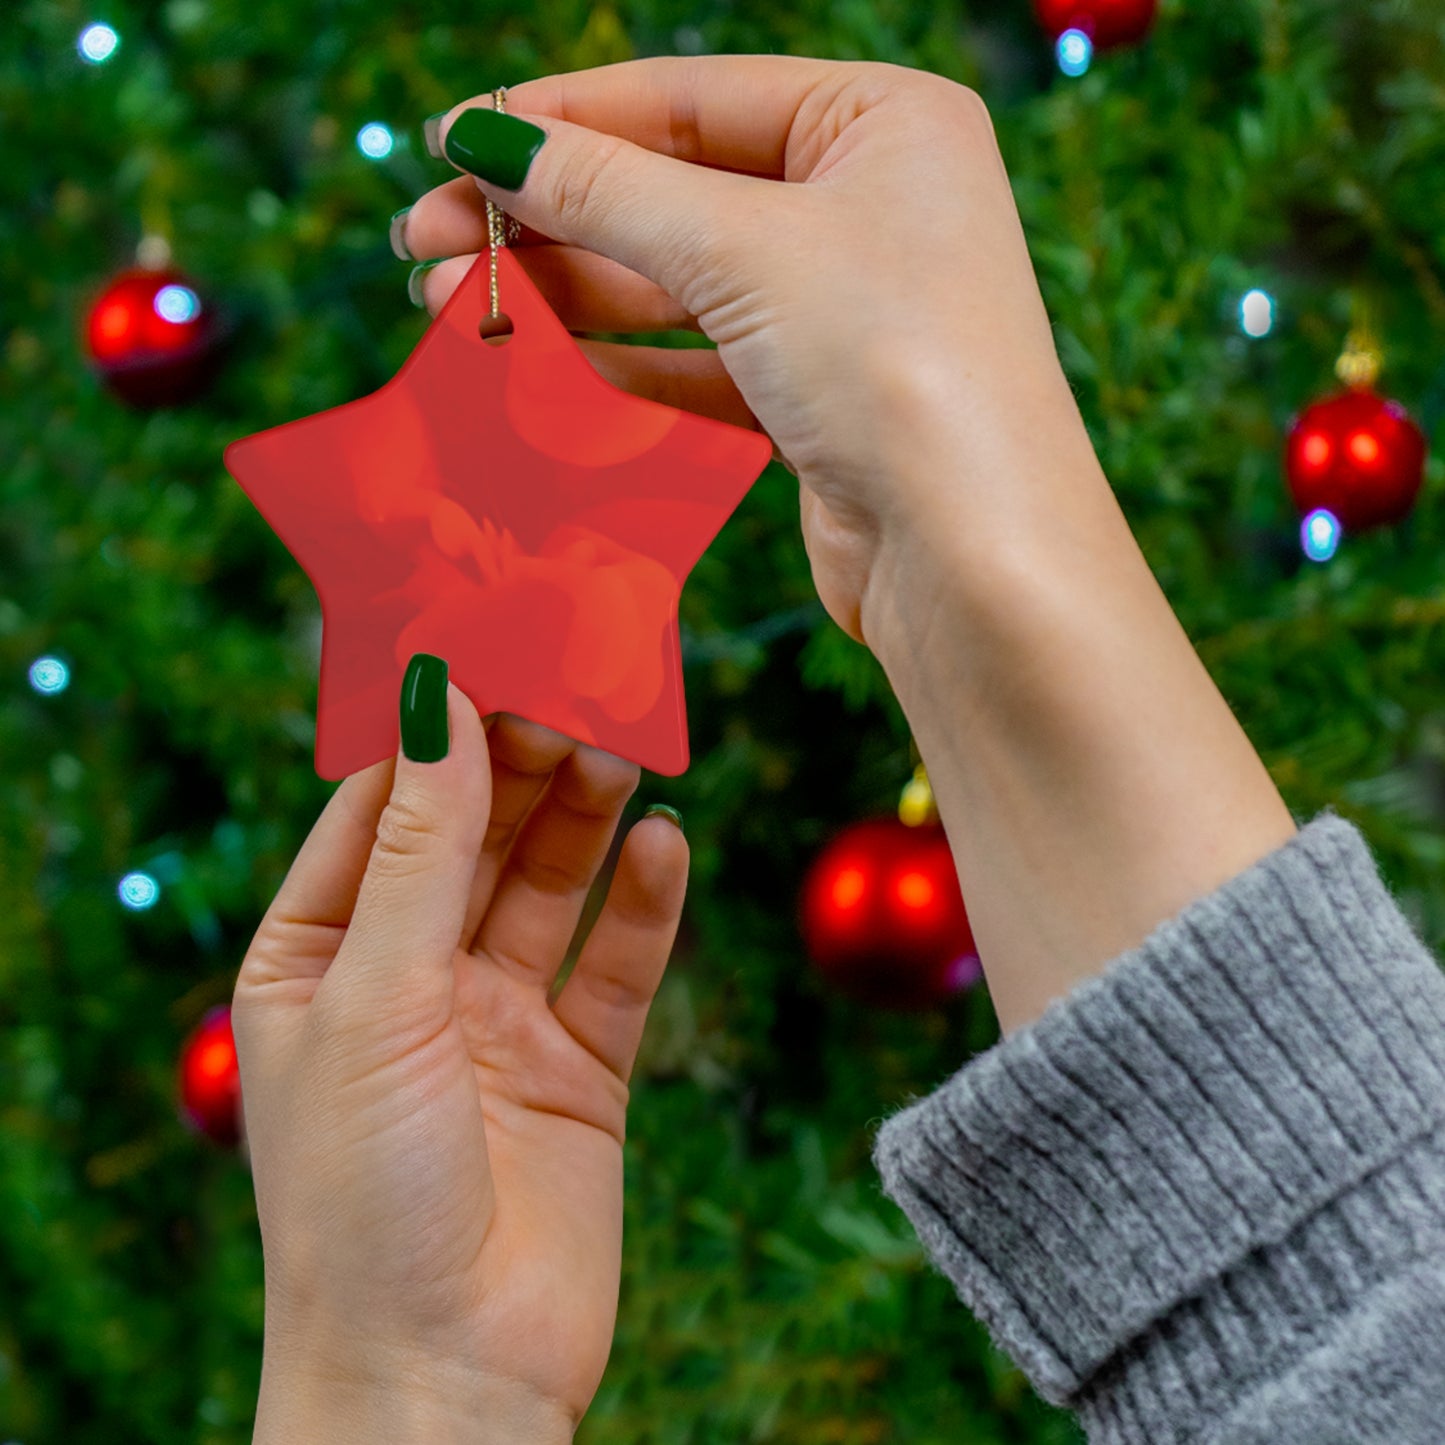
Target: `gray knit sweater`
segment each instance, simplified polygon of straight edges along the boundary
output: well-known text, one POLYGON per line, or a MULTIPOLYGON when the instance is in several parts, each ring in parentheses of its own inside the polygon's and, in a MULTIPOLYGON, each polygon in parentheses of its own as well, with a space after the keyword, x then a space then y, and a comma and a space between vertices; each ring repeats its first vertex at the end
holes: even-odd
POLYGON ((934 1262, 1047 1400, 1077 1409, 1094 1445, 1441 1445, 1445 1440, 1445 976, 1395 903, 1359 830, 1327 809, 1278 850, 1156 929, 1143 944, 882 1126, 874 1155, 887 1192, 909 1217, 934 1262))

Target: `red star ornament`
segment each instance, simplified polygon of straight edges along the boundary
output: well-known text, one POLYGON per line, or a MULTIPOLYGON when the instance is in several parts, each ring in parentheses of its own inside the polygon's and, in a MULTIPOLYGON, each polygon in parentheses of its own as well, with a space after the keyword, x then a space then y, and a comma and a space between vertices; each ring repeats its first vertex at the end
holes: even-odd
POLYGON ((765 435, 637 397, 602 380, 508 250, 498 256, 500 293, 514 329, 504 345, 488 345, 477 329, 490 310, 488 256, 480 257, 393 380, 368 397, 237 440, 226 451, 224 464, 312 580, 323 616, 315 764, 319 776, 334 781, 396 753, 399 741, 398 697, 407 661, 419 650, 439 655, 480 714, 510 711, 668 776, 684 772, 689 760, 677 617, 681 588, 693 566, 769 461, 772 445, 765 435))

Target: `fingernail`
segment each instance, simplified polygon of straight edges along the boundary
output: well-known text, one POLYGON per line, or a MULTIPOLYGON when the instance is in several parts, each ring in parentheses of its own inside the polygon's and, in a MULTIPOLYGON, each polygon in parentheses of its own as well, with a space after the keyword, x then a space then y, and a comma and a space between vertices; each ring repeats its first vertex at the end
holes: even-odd
POLYGON ((410 300, 417 308, 425 308, 426 304, 424 293, 424 273, 441 262, 437 260, 429 260, 414 267, 408 278, 407 291, 410 300))
POLYGON ((685 832, 682 816, 678 810, 665 804, 656 803, 649 806, 645 811, 644 818, 656 815, 666 816, 680 831, 685 832))
POLYGON ((423 121, 423 133, 425 145, 428 152, 433 158, 444 159, 440 136, 440 125, 447 112, 444 111, 428 117, 423 121))
POLYGON ((449 750, 449 729, 447 707, 448 665, 443 658, 418 652, 410 660, 402 684, 400 704, 400 727, 403 752, 412 761, 433 762, 445 758, 449 750))
POLYGON ((412 207, 408 206, 395 212, 390 219, 389 236, 391 248, 398 259, 405 261, 412 261, 416 260, 407 247, 405 239, 406 219, 412 207))
POLYGON ((520 189, 533 160, 546 138, 546 132, 530 122, 485 107, 474 107, 461 112, 450 128, 445 139, 445 155, 453 164, 493 184, 508 190, 520 189))

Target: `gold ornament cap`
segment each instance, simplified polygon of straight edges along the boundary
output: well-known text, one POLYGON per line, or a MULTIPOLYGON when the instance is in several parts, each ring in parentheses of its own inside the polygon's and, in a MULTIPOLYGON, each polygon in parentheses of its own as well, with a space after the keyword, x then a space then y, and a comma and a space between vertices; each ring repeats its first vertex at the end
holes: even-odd
POLYGON ((1383 355, 1377 342, 1364 331, 1353 331, 1348 337, 1343 351, 1336 363, 1335 372, 1340 381, 1352 389, 1373 389, 1383 365, 1383 355))
POLYGON ((920 763, 915 769, 913 776, 902 790, 898 806, 898 817, 907 826, 921 826, 938 822, 939 816, 934 797, 925 767, 920 763))

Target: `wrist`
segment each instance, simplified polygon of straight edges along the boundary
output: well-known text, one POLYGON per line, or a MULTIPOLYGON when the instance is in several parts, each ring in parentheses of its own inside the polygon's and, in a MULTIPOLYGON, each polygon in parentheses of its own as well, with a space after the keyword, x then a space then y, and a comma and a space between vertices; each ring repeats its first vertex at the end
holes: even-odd
POLYGON ((558 1403, 545 1399, 524 1382, 497 1378, 468 1368, 440 1366, 436 1361, 392 1359, 385 1367, 373 1361, 337 1365, 308 1352, 307 1357, 268 1350, 265 1354, 252 1445, 288 1445, 299 1440, 311 1445, 404 1445, 414 1441, 434 1445, 571 1445, 576 1423, 558 1403))
POLYGON ((1149 571, 1069 396, 1067 407, 1024 446, 1017 437, 997 434, 967 438, 937 423, 899 428, 904 437, 889 483, 896 505, 878 523, 878 541, 860 601, 859 620, 864 640, 880 661, 905 707, 916 684, 938 679, 938 646, 946 646, 954 667, 973 677, 987 670, 998 647, 1010 648, 1020 611, 1045 595, 1061 567, 1079 563, 1114 574, 1149 571))
POLYGON ((1096 459, 1042 452, 1052 472, 1019 467, 978 511, 935 481, 939 502, 881 539, 860 610, 862 634, 882 664, 916 738, 958 866, 973 933, 1004 1032, 1026 1023, 1168 919, 1287 840, 1295 826, 1263 763, 1195 652, 1131 533, 1096 459))

